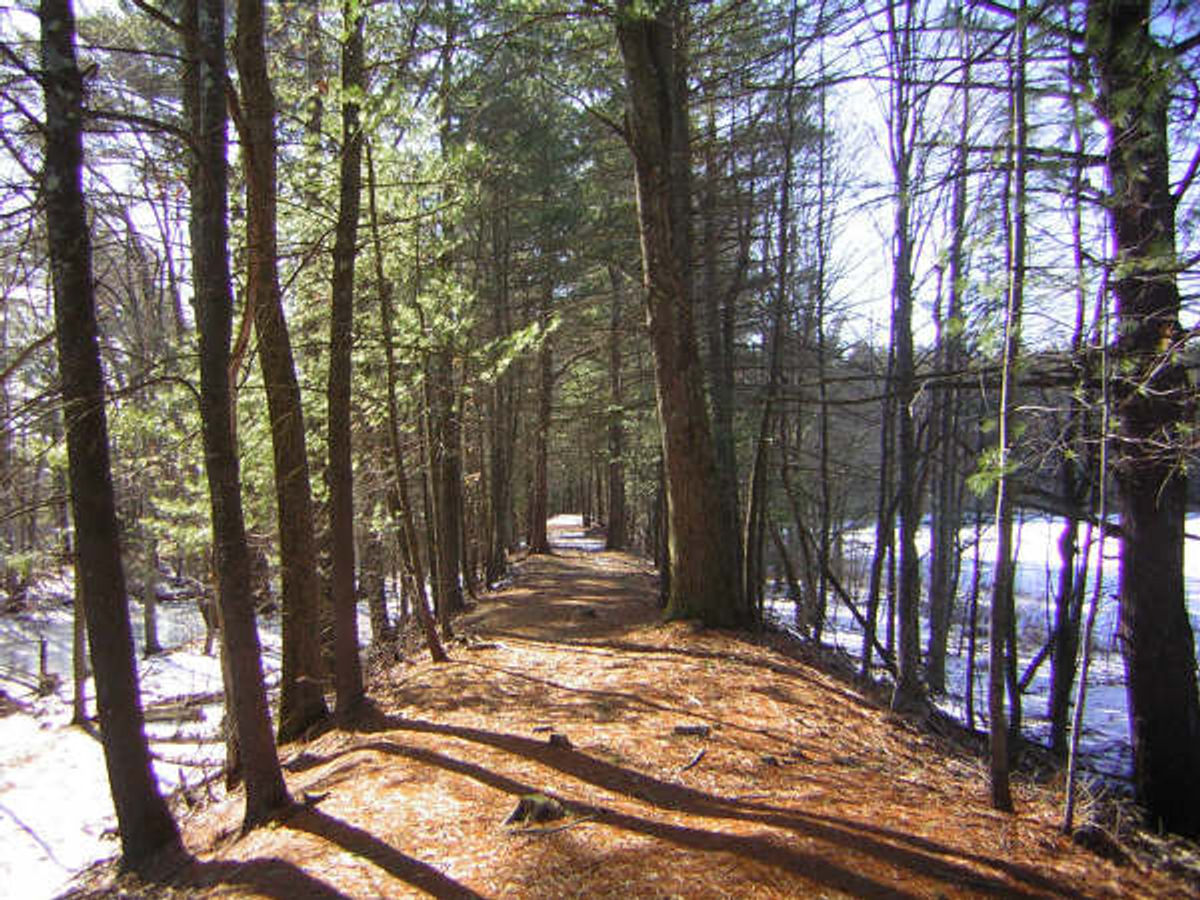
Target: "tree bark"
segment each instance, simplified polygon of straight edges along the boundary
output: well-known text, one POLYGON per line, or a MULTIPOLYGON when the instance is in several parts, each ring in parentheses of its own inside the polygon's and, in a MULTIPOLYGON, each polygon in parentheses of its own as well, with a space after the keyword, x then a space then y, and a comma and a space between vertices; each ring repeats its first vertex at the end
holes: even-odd
POLYGON ((340 714, 350 711, 362 701, 364 692, 356 614, 353 478, 351 427, 351 399, 355 263, 360 205, 362 143, 359 96, 365 89, 364 60, 364 8, 355 0, 344 0, 343 19, 346 37, 342 50, 342 139, 340 165, 339 209, 334 244, 328 395, 329 467, 331 550, 331 591, 335 625, 335 670, 336 710, 340 714))
POLYGON ((1088 6, 1087 49, 1093 65, 1098 108, 1109 129, 1108 165, 1110 222, 1116 251, 1115 289, 1119 337, 1116 344, 1120 458, 1116 470, 1122 526, 1120 581, 1120 630, 1125 661, 1133 748, 1135 791, 1152 824, 1185 835, 1200 835, 1200 701, 1197 689, 1195 648, 1186 605, 1183 562, 1186 479, 1183 458, 1188 442, 1181 433, 1194 417, 1192 386, 1177 353, 1181 345, 1180 300, 1176 280, 1175 201, 1170 188, 1167 125, 1172 65, 1150 32, 1150 0, 1091 0, 1088 6))
MULTIPOLYGON (((937 464, 931 492, 931 532, 929 592, 929 636, 926 658, 926 678, 930 692, 944 694, 947 644, 957 591, 957 536, 962 524, 961 483, 957 439, 959 408, 959 391, 948 377, 945 387, 935 394, 935 413, 932 417, 931 438, 936 444, 933 458, 937 464)), ((961 368, 963 354, 961 334, 962 297, 965 281, 965 258, 969 165, 969 133, 972 109, 970 88, 971 62, 970 29, 965 24, 960 26, 961 60, 963 77, 950 221, 950 242, 946 272, 949 284, 945 317, 938 320, 938 360, 942 371, 947 374, 957 372, 961 368)))
MULTIPOLYGON (((490 393, 490 406, 488 451, 490 500, 489 505, 490 526, 485 569, 485 576, 489 586, 498 583, 508 571, 507 553, 513 537, 513 466, 516 424, 514 396, 515 360, 495 380, 490 393)), ((492 305, 493 327, 496 337, 507 336, 512 330, 509 280, 512 253, 509 214, 505 199, 500 200, 504 208, 493 215, 492 224, 493 261, 495 268, 496 296, 492 305)))
POLYGON ((158 557, 155 537, 147 533, 143 538, 143 578, 142 593, 143 615, 143 656, 148 658, 163 651, 158 635, 157 619, 158 557))
POLYGON ((893 280, 893 335, 895 346, 894 386, 898 416, 897 509, 899 522, 898 579, 896 603, 897 629, 897 676, 891 707, 898 709, 916 706, 925 698, 921 674, 919 613, 920 573, 915 538, 920 526, 917 468, 916 424, 914 420, 915 370, 912 328, 913 308, 913 237, 911 221, 911 187, 916 111, 913 106, 912 68, 916 54, 914 47, 914 3, 910 0, 903 5, 904 22, 896 23, 894 7, 888 7, 889 35, 894 66, 891 107, 892 151, 896 207, 894 233, 895 250, 893 280))
POLYGON ((261 824, 290 802, 274 745, 262 671, 260 647, 250 589, 250 561, 241 502, 239 465, 232 424, 232 398, 229 367, 233 301, 228 257, 225 32, 224 0, 189 0, 185 6, 184 29, 190 75, 186 80, 187 106, 192 119, 193 154, 190 163, 192 215, 190 224, 195 301, 199 338, 201 392, 200 407, 213 528, 218 602, 221 615, 221 635, 229 671, 227 703, 236 729, 246 789, 244 829, 261 824))
MULTIPOLYGON (((1074 79, 1071 84, 1072 144, 1077 159, 1072 170, 1070 201, 1073 264, 1075 279, 1075 320, 1071 346, 1075 380, 1068 409, 1059 468, 1060 491, 1070 510, 1058 541, 1060 559, 1058 588, 1055 600, 1055 618, 1052 635, 1050 685, 1047 714, 1050 721, 1050 746, 1054 754, 1065 759, 1069 751, 1068 729, 1072 691, 1076 674, 1080 632, 1088 566, 1087 549, 1080 560, 1079 527, 1091 489, 1090 474, 1097 461, 1095 447, 1088 447, 1089 409, 1097 400, 1085 360, 1086 264, 1083 239, 1084 123, 1080 106, 1080 82, 1074 79)), ((1070 10, 1068 6, 1066 24, 1070 27, 1070 10)), ((1090 544, 1092 529, 1089 525, 1087 540, 1090 544)), ((1077 59, 1072 66, 1080 67, 1077 59)))
POLYGON ((539 384, 537 399, 537 419, 534 432, 533 463, 533 484, 530 499, 529 526, 529 552, 536 554, 550 553, 547 528, 549 492, 548 475, 548 448, 554 385, 553 358, 553 344, 551 332, 550 302, 552 298, 553 286, 548 277, 544 286, 540 313, 541 341, 538 354, 539 384))
POLYGON ((300 390, 278 281, 277 250, 275 107, 266 64, 263 0, 238 0, 236 51, 242 99, 239 127, 246 180, 247 238, 247 303, 253 310, 272 436, 281 575, 282 664, 278 732, 280 742, 292 741, 329 714, 323 691, 319 628, 319 585, 317 576, 311 488, 300 390))
MULTIPOLYGON (((702 222, 702 309, 707 358, 706 369, 715 457, 723 507, 722 517, 734 522, 740 522, 736 444, 734 421, 735 402, 734 389, 734 340, 735 304, 747 271, 752 230, 748 224, 753 204, 737 195, 738 255, 734 270, 727 283, 723 283, 719 266, 724 238, 718 214, 723 176, 715 113, 710 99, 707 120, 704 178, 700 207, 702 222)), ((735 563, 739 573, 744 573, 743 545, 739 542, 735 548, 735 563)), ((736 188, 736 174, 730 180, 736 188)))
POLYGON ((1010 441, 1018 426, 1014 398, 1015 368, 1019 358, 1025 274, 1026 242, 1026 150, 1027 128, 1025 95, 1026 53, 1025 1, 1020 1, 1016 26, 1016 56, 1011 70, 1011 139, 1005 185, 1008 284, 1005 321, 1001 390, 998 411, 998 474, 995 515, 997 538, 989 632, 989 769, 992 806, 998 810, 1013 811, 1009 774, 1013 739, 1019 737, 1019 696, 1010 672, 1015 671, 1014 600, 1014 580, 1013 523, 1014 511, 1010 441), (1009 680, 1009 698, 1012 705, 1011 729, 1004 705, 1005 679, 1009 680))
POLYGON ((157 787, 144 730, 112 480, 97 327, 90 241, 81 182, 82 161, 83 81, 76 61, 74 15, 69 0, 43 0, 40 6, 41 58, 45 113, 44 193, 62 397, 65 410, 70 496, 76 531, 76 571, 92 656, 105 761, 121 838, 122 864, 137 870, 159 851, 181 847, 177 827, 157 787))
POLYGON ((608 339, 610 404, 607 433, 608 445, 608 514, 606 538, 606 550, 625 550, 628 539, 628 526, 626 505, 624 401, 624 386, 621 338, 623 296, 622 277, 615 266, 610 265, 608 270, 612 292, 608 339))
POLYGON ((668 618, 696 618, 712 626, 738 626, 750 620, 739 586, 736 562, 736 524, 725 519, 695 331, 691 282, 690 159, 686 81, 686 33, 681 26, 686 10, 677 2, 663 2, 653 16, 643 11, 631 0, 618 0, 616 29, 624 64, 629 103, 628 138, 635 163, 637 199, 649 332, 654 355, 657 403, 662 432, 667 495, 670 583, 666 611, 668 618))

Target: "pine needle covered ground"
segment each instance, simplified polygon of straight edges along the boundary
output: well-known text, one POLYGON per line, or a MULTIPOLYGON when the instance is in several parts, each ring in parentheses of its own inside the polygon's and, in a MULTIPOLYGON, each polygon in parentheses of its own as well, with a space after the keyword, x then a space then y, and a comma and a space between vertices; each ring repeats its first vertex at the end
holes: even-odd
POLYGON ((919 723, 891 716, 880 703, 790 651, 744 635, 660 623, 652 574, 632 556, 563 550, 522 562, 512 587, 487 597, 460 623, 451 663, 435 667, 424 655, 375 670, 371 707, 356 723, 282 750, 290 787, 308 802, 272 826, 239 838, 241 795, 218 800, 184 820, 185 839, 194 859, 164 866, 163 883, 149 884, 95 870, 75 896, 302 897, 728 897, 1179 896, 1191 888, 1134 858, 1117 867, 1058 833, 1061 781, 1016 784, 1016 816, 990 810, 982 761, 919 723), (505 824, 522 796, 537 793, 556 804, 546 820, 505 824))

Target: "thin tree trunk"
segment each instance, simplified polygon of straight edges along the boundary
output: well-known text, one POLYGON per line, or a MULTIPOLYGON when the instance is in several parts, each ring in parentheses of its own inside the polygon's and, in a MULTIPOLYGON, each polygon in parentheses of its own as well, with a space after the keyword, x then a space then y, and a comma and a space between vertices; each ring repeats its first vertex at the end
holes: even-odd
POLYGON ((893 460, 895 413, 895 399, 892 388, 894 367, 894 340, 890 340, 883 386, 883 399, 881 404, 879 450, 879 468, 874 545, 869 575, 866 621, 862 643, 860 675, 864 678, 870 677, 873 649, 876 639, 877 625, 885 562, 890 548, 894 543, 893 460))
POLYGON ((394 631, 390 622, 386 599, 385 549, 382 535, 374 528, 365 536, 359 583, 368 605, 372 644, 376 647, 384 647, 394 639, 394 631))
POLYGON ((898 416, 897 479, 899 532, 898 591, 896 598, 897 638, 897 677, 891 702, 894 710, 917 706, 925 699, 921 675, 919 611, 920 577, 916 538, 920 523, 917 483, 917 444, 913 407, 915 395, 915 364, 912 329, 913 309, 913 239, 911 217, 912 166, 917 112, 914 108, 911 69, 914 58, 915 3, 909 0, 903 6, 904 21, 897 23, 893 6, 888 12, 891 55, 898 69, 893 75, 891 110, 892 152, 896 206, 894 236, 896 248, 893 277, 893 309, 895 352, 894 386, 898 416))
POLYGON ((346 36, 342 51, 342 80, 343 92, 339 206, 334 248, 328 398, 330 521, 332 550, 331 591, 335 625, 335 670, 336 708, 339 714, 350 711, 362 701, 364 694, 356 612, 353 478, 351 427, 351 400, 355 262, 360 204, 362 143, 359 95, 365 90, 364 59, 364 8, 355 0, 344 0, 343 20, 346 36))
POLYGON ((153 536, 147 535, 143 539, 144 548, 143 555, 143 588, 142 593, 143 615, 143 656, 147 658, 163 652, 158 636, 157 613, 158 560, 156 541, 153 536))
POLYGON ((533 454, 533 488, 530 499, 529 526, 529 552, 535 554, 550 553, 547 530, 548 506, 548 448, 554 384, 553 359, 553 342, 550 327, 550 304, 553 293, 553 285, 547 276, 542 295, 540 315, 541 343, 538 354, 539 384, 537 399, 537 418, 534 429, 533 454))
POLYGON ((62 398, 65 410, 70 496, 76 531, 76 575, 91 648, 105 761, 121 839, 122 864, 138 870, 160 851, 180 848, 179 832, 156 783, 145 734, 128 608, 111 471, 96 316, 90 240, 81 182, 82 164, 83 81, 76 61, 74 15, 67 0, 43 0, 39 8, 43 97, 45 105, 45 147, 43 184, 62 398))
POLYGON ((784 133, 780 151, 783 158, 783 169, 779 185, 778 229, 776 241, 777 265, 769 335, 768 379, 751 468, 745 527, 742 548, 744 570, 742 588, 746 603, 762 617, 763 595, 763 538, 766 519, 767 451, 775 405, 780 394, 783 340, 788 316, 792 268, 791 247, 794 148, 796 135, 795 88, 797 6, 793 2, 789 15, 788 38, 788 79, 783 98, 784 133))
POLYGON ((367 147, 369 206, 375 264, 375 274, 379 289, 381 330, 383 334, 386 366, 389 447, 401 529, 401 545, 404 556, 404 566, 410 578, 415 611, 434 662, 443 662, 448 658, 437 632, 433 616, 427 604, 425 569, 422 562, 419 539, 416 531, 408 487, 408 480, 400 434, 400 420, 397 393, 398 371, 393 340, 392 287, 385 277, 376 203, 376 184, 373 158, 369 142, 367 147))
MULTIPOLYGON (((507 552, 512 542, 513 528, 513 466, 516 424, 514 397, 515 365, 515 360, 495 380, 491 392, 491 402, 489 454, 490 524, 485 573, 489 586, 498 583, 508 571, 507 552)), ((511 241, 507 204, 493 219, 493 257, 496 268, 496 299, 492 305, 493 328, 497 337, 508 335, 512 330, 509 275, 511 263, 511 241)))
POLYGON ((982 509, 977 507, 974 522, 974 538, 972 580, 967 602, 967 654, 964 680, 965 716, 968 729, 974 730, 975 714, 975 676, 977 653, 978 608, 981 574, 980 542, 982 527, 982 509))
POLYGON ((624 399, 623 361, 621 353, 623 292, 620 272, 611 264, 608 269, 612 291, 608 339, 610 403, 608 430, 608 506, 606 550, 624 550, 628 540, 628 526, 626 509, 624 399))
POLYGON ((962 523, 961 492, 957 443, 959 396, 954 379, 962 364, 963 353, 961 336, 962 294, 965 283, 965 250, 969 168, 968 147, 972 111, 970 90, 971 68, 970 28, 964 23, 960 25, 961 58, 963 69, 958 139, 956 151, 947 272, 949 284, 945 318, 937 321, 939 366, 946 375, 945 387, 938 392, 931 436, 936 442, 937 471, 933 481, 929 597, 929 638, 926 659, 926 677, 931 693, 944 693, 947 644, 957 590, 957 535, 962 523))
MULTIPOLYGON (((1017 648, 1013 639, 1014 615, 1013 491, 1010 481, 1010 439, 1017 425, 1014 399, 1014 370, 1019 358, 1026 248, 1025 198, 1026 182, 1026 139, 1025 84, 1026 47, 1025 2, 1021 0, 1017 14, 1016 49, 1012 86, 1011 192, 1006 189, 1006 200, 1011 209, 1006 227, 1008 234, 1008 286, 1005 322, 1001 391, 998 412, 998 473, 995 520, 998 534, 991 607, 989 643, 989 768, 992 806, 1002 811, 1013 811, 1009 777, 1011 737, 1004 702, 1006 677, 1017 648)), ((1010 685, 1010 702, 1020 702, 1010 685)))

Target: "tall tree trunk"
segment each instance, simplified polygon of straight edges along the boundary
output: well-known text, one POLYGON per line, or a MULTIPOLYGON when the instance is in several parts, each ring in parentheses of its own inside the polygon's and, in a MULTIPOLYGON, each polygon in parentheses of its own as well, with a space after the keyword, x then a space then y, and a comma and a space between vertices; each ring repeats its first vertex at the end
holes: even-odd
MULTIPOLYGON (((431 553, 437 612, 444 634, 451 634, 451 617, 465 608, 460 577, 463 505, 462 501, 460 396, 456 380, 456 360, 448 335, 430 335, 439 345, 429 356, 426 367, 427 423, 434 519, 435 552, 431 553)), ((453 132, 452 81, 457 35, 457 22, 453 1, 444 0, 442 12, 445 30, 440 59, 439 146, 443 159, 449 159, 455 138, 453 132)), ((454 182, 446 180, 443 199, 447 209, 441 221, 443 245, 437 260, 438 268, 448 280, 454 276, 455 223, 453 219, 454 182)))
POLYGON ((963 71, 952 199, 947 271, 949 285, 945 316, 938 321, 938 357, 944 386, 935 393, 935 414, 932 418, 931 438, 936 444, 933 456, 937 463, 931 491, 931 532, 929 594, 929 636, 926 658, 926 678, 932 693, 944 693, 947 644, 957 591, 957 536, 962 524, 960 457, 957 445, 959 398, 956 383, 963 356, 961 333, 962 298, 965 282, 966 255, 965 251, 969 168, 969 132, 972 111, 970 86, 971 66, 970 28, 964 21, 959 27, 963 71))
MULTIPOLYGON (((489 585, 499 582, 508 570, 507 552, 512 542, 513 530, 513 466, 516 422, 514 396, 515 360, 496 378, 491 390, 490 403, 488 454, 490 501, 489 505, 490 525, 484 575, 489 585)), ((492 223, 493 260, 495 267, 496 297, 492 305, 493 329, 496 337, 507 336, 512 330, 510 299, 511 238, 508 207, 502 198, 503 209, 494 215, 492 223)))
POLYGON ((1176 282, 1175 204, 1170 188, 1167 124, 1173 66, 1150 32, 1151 0, 1090 0, 1088 7, 1088 51, 1094 67, 1099 111, 1109 127, 1108 171, 1111 194, 1108 203, 1118 266, 1115 287, 1119 337, 1115 350, 1121 375, 1116 386, 1122 454, 1116 469, 1122 528, 1120 627, 1126 668, 1133 748, 1135 789, 1151 823, 1185 835, 1200 835, 1200 716, 1193 635, 1187 613, 1183 561, 1186 478, 1182 457, 1187 443, 1182 432, 1194 418, 1192 387, 1178 355, 1182 334, 1178 320, 1180 299, 1176 282))
POLYGON ((610 265, 608 269, 612 291, 608 338, 610 405, 608 428, 608 520, 606 540, 606 550, 625 550, 628 539, 628 528, 626 508, 624 398, 623 360, 621 351, 623 292, 622 277, 615 266, 610 265))
MULTIPOLYGON (((827 109, 827 90, 820 89, 818 101, 818 155, 815 266, 814 276, 816 297, 816 363, 818 386, 819 484, 818 589, 815 601, 814 638, 819 643, 827 611, 833 525, 833 494, 834 480, 831 468, 831 418, 828 369, 829 347, 827 324, 829 287, 827 283, 829 254, 832 242, 834 212, 831 208, 829 176, 829 123, 827 109)), ((820 61, 820 71, 826 71, 823 46, 820 61)))
MULTIPOLYGON (((707 355, 706 372, 712 418, 713 443, 721 495, 722 517, 735 522, 740 521, 736 443, 734 424, 734 345, 733 334, 734 306, 747 267, 750 228, 741 227, 737 265, 727 286, 722 284, 719 265, 724 237, 719 222, 719 213, 723 175, 713 100, 709 102, 704 179, 701 201, 703 270, 701 287, 707 355)), ((743 545, 739 542, 736 548, 735 563, 740 574, 744 572, 743 545)), ((739 220, 746 219, 739 208, 739 220)))
POLYGON ((274 745, 262 671, 260 647, 250 589, 250 559, 242 511, 238 457, 233 434, 229 361, 233 303, 228 253, 226 135, 225 9, 223 0, 188 0, 184 20, 189 74, 184 82, 192 124, 194 154, 190 161, 192 216, 190 224, 195 301, 199 338, 201 390, 200 406, 215 548, 215 564, 224 656, 229 668, 227 703, 236 729, 246 789, 244 827, 253 828, 290 803, 274 745))
POLYGON ((737 576, 734 523, 724 518, 714 446, 703 389, 703 375, 695 336, 690 271, 691 187, 687 92, 685 7, 677 2, 664 2, 652 16, 631 0, 618 0, 616 30, 625 65, 625 81, 629 97, 629 141, 635 164, 639 222, 650 339, 654 354, 657 403, 662 432, 667 493, 670 581, 666 615, 672 618, 696 618, 713 626, 736 626, 749 620, 737 576))
POLYGON ((351 400, 355 265, 361 188, 361 162, 363 139, 360 121, 360 96, 365 89, 364 58, 364 8, 355 0, 344 0, 343 25, 346 35, 342 50, 342 134, 339 203, 334 245, 328 400, 330 517, 331 541, 331 592, 335 624, 335 679, 337 712, 344 713, 359 705, 364 695, 356 612, 353 479, 351 424, 351 400))
POLYGON ((544 284, 539 315, 540 320, 541 342, 538 354, 539 384, 537 398, 537 419, 535 424, 533 445, 533 482, 530 500, 529 523, 529 553, 542 554, 550 552, 547 529, 549 491, 548 476, 548 447, 551 421, 554 380, 550 305, 553 294, 553 284, 548 275, 544 284))
MULTIPOLYGON (((1016 55, 1012 68, 1010 158, 1006 179, 1008 285, 1005 320, 1001 391, 998 412, 998 472, 995 519, 998 536, 994 572, 989 635, 989 768, 992 806, 1005 812, 1013 809, 1009 778, 1011 747, 1009 721, 1004 708, 1005 680, 1017 650, 1012 635, 1014 624, 1013 488, 1010 476, 1011 440, 1017 425, 1014 398, 1015 369, 1019 357, 1026 250, 1026 141, 1027 131, 1025 93, 1026 51, 1025 1, 1020 0, 1016 26, 1016 55)), ((1010 701, 1017 713, 1019 699, 1010 682, 1010 701)), ((1014 725, 1020 721, 1015 713, 1011 718, 1014 725)))
POLYGON ((745 600, 758 618, 762 619, 764 582, 763 549, 767 512, 768 449, 775 406, 780 393, 783 343, 788 320, 792 267, 790 241, 793 223, 792 205, 795 140, 796 136, 795 83, 797 5, 793 3, 789 13, 787 66, 788 78, 783 97, 784 133, 780 149, 783 159, 783 169, 779 184, 778 229, 776 241, 776 271, 770 323, 767 366, 768 380, 750 472, 745 528, 742 545, 743 574, 742 589, 745 600))
POLYGON ((45 106, 45 150, 43 183, 62 397, 65 410, 70 496, 76 531, 76 571, 92 656, 105 761, 121 839, 122 864, 137 870, 159 851, 180 848, 178 830, 157 785, 145 736, 113 490, 96 317, 90 241, 81 182, 82 161, 83 81, 76 62, 74 14, 69 0, 43 0, 40 7, 42 83, 45 106))
POLYGON ((920 632, 919 623, 920 575, 915 533, 920 529, 917 465, 916 427, 913 411, 915 392, 915 364, 912 329, 913 307, 913 240, 911 217, 912 168, 917 111, 914 107, 912 69, 916 55, 914 46, 915 4, 909 0, 902 7, 904 20, 897 23, 895 7, 888 7, 890 51, 896 69, 891 90, 892 163, 895 180, 894 268, 893 277, 893 335, 895 343, 895 369, 894 386, 898 415, 897 478, 899 533, 898 590, 896 599, 897 631, 897 677, 892 700, 893 708, 901 709, 918 705, 925 695, 920 670, 920 632))
POLYGON ((291 741, 329 714, 323 692, 319 630, 319 584, 317 575, 312 500, 301 397, 278 280, 277 251, 275 107, 266 64, 263 0, 238 0, 236 53, 241 91, 241 114, 238 121, 246 180, 247 238, 247 303, 253 312, 272 435, 282 591, 282 653, 278 737, 281 742, 291 741))
MULTIPOLYGON (((1058 541, 1060 558, 1058 587, 1055 599, 1055 618, 1051 640, 1051 671, 1047 714, 1050 721, 1050 743, 1052 752, 1061 758, 1067 758, 1071 695, 1074 684, 1088 563, 1087 553, 1079 560, 1079 534, 1080 522, 1090 489, 1088 472, 1095 460, 1095 451, 1084 445, 1088 429, 1088 408, 1095 400, 1094 389, 1090 384, 1084 341, 1086 264, 1083 241, 1083 203, 1084 155, 1083 122, 1080 107, 1079 81, 1071 83, 1072 141, 1076 157, 1071 180, 1071 225, 1075 286, 1075 321, 1071 347, 1076 379, 1069 403, 1059 470, 1060 490, 1069 510, 1058 541), (1085 466, 1079 459, 1091 460, 1085 466)), ((1071 25, 1069 8, 1067 26, 1071 25)))
POLYGON ((437 613, 444 632, 449 633, 451 617, 462 610, 464 605, 460 575, 461 557, 461 434, 458 415, 458 401, 452 352, 445 346, 431 354, 426 369, 426 397, 433 523, 434 550, 431 554, 437 613))

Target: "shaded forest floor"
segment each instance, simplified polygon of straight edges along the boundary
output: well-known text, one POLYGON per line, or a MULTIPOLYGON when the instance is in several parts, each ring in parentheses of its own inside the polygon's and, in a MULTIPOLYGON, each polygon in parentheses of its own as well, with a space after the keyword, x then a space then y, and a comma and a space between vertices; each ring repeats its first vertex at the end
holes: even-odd
POLYGON ((1118 866, 1073 843, 1057 831, 1062 779, 1022 780, 1016 786, 1017 815, 1002 815, 988 808, 983 760, 923 723, 890 715, 881 702, 781 642, 660 621, 653 575, 644 562, 626 555, 560 547, 554 555, 524 559, 510 588, 487 596, 459 624, 452 662, 435 667, 425 654, 374 669, 371 706, 354 722, 281 750, 290 787, 310 801, 272 826, 239 837, 241 795, 218 799, 183 818, 190 860, 165 864, 161 883, 112 878, 111 865, 88 873, 72 896, 300 897, 564 897, 1031 896, 1179 896, 1197 889, 1136 857, 1118 866), (536 792, 560 801, 567 817, 543 824, 505 826, 520 796, 536 792))

